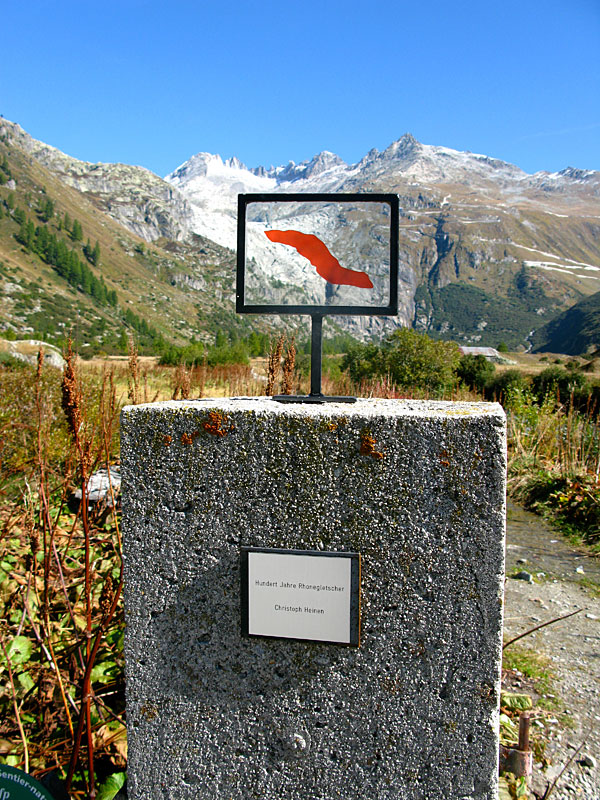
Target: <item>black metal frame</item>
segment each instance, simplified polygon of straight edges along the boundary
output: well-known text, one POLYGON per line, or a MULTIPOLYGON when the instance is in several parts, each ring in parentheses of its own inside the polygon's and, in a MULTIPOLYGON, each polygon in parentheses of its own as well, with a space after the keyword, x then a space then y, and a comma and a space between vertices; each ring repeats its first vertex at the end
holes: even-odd
POLYGON ((259 193, 259 194, 238 194, 237 264, 236 285, 236 313, 311 315, 312 322, 311 345, 311 391, 309 396, 278 395, 273 398, 280 402, 307 402, 311 403, 334 402, 355 402, 356 398, 348 397, 325 397, 321 391, 322 359, 322 322, 325 315, 357 315, 396 316, 398 312, 399 200, 397 195, 380 193, 259 193), (246 251, 246 209, 248 205, 260 202, 291 202, 384 203, 390 206, 390 278, 389 303, 384 306, 269 305, 258 304, 254 305, 246 304, 244 300, 246 251))
POLYGON ((394 194, 356 193, 270 193, 266 194, 238 194, 237 268, 236 305, 237 313, 316 315, 372 315, 395 316, 398 310, 398 249, 399 203, 398 196, 394 194), (244 303, 246 240, 246 209, 248 205, 258 202, 337 202, 384 203, 390 205, 390 286, 389 303, 384 306, 338 306, 316 305, 252 305, 244 303))
POLYGON ((360 553, 348 552, 338 552, 308 551, 280 548, 250 547, 242 546, 240 553, 241 630, 242 637, 249 638, 272 639, 287 641, 313 642, 321 644, 333 644, 338 646, 355 647, 360 647, 361 616, 360 607, 362 559, 360 553), (248 554, 253 552, 274 553, 289 555, 347 558, 351 559, 350 637, 350 643, 333 642, 322 640, 304 639, 293 637, 281 637, 249 633, 249 594, 248 571, 248 554))

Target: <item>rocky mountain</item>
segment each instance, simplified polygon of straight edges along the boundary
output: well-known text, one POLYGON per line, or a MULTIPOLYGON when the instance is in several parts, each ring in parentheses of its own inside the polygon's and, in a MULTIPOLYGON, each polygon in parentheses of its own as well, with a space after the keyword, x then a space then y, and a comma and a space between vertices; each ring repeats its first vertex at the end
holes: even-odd
MULTIPOLYGON (((226 247, 234 248, 238 192, 398 192, 402 208, 400 231, 399 319, 385 323, 411 325, 437 336, 451 336, 465 342, 496 345, 501 339, 513 346, 525 343, 531 331, 580 298, 600 288, 600 173, 569 168, 557 173, 542 172, 530 175, 515 166, 486 156, 421 144, 408 133, 381 153, 373 149, 356 164, 348 164, 332 153, 324 152, 307 162, 278 167, 249 169, 235 158, 224 162, 218 156, 200 152, 165 178, 188 199, 193 214, 192 229, 226 247)), ((372 333, 379 327, 379 319, 353 319, 354 327, 372 333)))
MULTIPOLYGON (((0 338, 39 339, 62 346, 68 333, 73 337, 81 354, 127 352, 128 336, 133 332, 142 349, 154 351, 160 339, 181 345, 195 338, 213 342, 216 332, 243 327, 234 311, 234 285, 235 259, 232 252, 191 232, 184 240, 157 238, 156 219, 151 220, 138 236, 136 195, 120 187, 118 195, 132 212, 125 216, 129 229, 123 225, 122 211, 112 218, 107 211, 115 205, 110 191, 101 203, 95 193, 72 188, 62 169, 50 169, 31 154, 39 149, 11 125, 0 119, 0 338)), ((139 169, 137 174, 146 179, 144 204, 149 203, 152 187, 158 187, 164 198, 178 192, 156 176, 139 169)), ((136 169, 103 165, 108 175, 136 175, 136 169)), ((167 204, 166 229, 183 234, 167 204)), ((54 164, 64 164, 60 154, 50 149, 41 160, 54 164)), ((72 169, 78 174, 85 174, 76 161, 72 169)))
MULTIPOLYGON (((569 167, 557 173, 541 172, 531 175, 511 164, 482 155, 423 144, 407 133, 383 151, 372 150, 355 164, 348 164, 331 152, 322 152, 306 163, 249 168, 234 158, 224 161, 216 154, 198 153, 163 179, 140 167, 81 162, 29 137, 19 126, 0 119, 0 133, 61 182, 81 193, 90 204, 147 242, 162 244, 168 239, 193 254, 199 241, 229 255, 231 265, 236 244, 237 195, 241 192, 396 192, 401 202, 399 297, 399 318, 352 317, 341 321, 344 327, 360 336, 377 335, 398 325, 411 325, 432 335, 474 344, 497 345, 501 340, 513 347, 529 347, 532 333, 580 299, 600 290, 600 173, 569 167)), ((311 294, 314 287, 305 282, 301 287, 291 261, 280 260, 275 264, 266 244, 264 286, 282 285, 311 294)), ((177 277, 180 285, 202 286, 210 293, 212 276, 196 268, 195 275, 177 277)), ((233 315, 233 271, 230 290, 216 292, 228 314, 233 315)))
POLYGON ((59 178, 63 183, 76 189, 83 194, 98 208, 145 241, 152 242, 162 237, 170 240, 183 241, 189 238, 193 231, 192 226, 193 212, 183 195, 152 172, 142 167, 119 164, 90 163, 75 159, 48 145, 33 138, 19 126, 0 118, 0 137, 5 137, 59 178))

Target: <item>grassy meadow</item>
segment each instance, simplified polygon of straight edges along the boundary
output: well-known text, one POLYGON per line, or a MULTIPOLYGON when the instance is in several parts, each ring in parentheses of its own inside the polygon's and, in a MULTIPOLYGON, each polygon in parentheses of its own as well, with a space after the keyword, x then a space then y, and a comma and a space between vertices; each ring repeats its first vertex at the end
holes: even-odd
MULTIPOLYGON (((275 344, 266 358, 255 358, 244 364, 182 366, 161 366, 155 358, 139 357, 133 348, 128 358, 80 361, 69 350, 64 372, 44 366, 41 357, 36 367, 0 362, 0 600, 2 608, 0 627, 0 758, 37 776, 59 778, 73 797, 111 799, 125 780, 127 751, 125 725, 120 510, 111 479, 107 502, 88 511, 88 502, 74 502, 72 494, 78 487, 86 497, 88 477, 99 468, 114 472, 119 466, 118 414, 123 405, 169 399, 257 395, 281 391, 307 393, 309 376, 296 371, 292 358, 275 344)), ((600 550, 600 451, 598 445, 598 417, 593 403, 578 405, 551 389, 541 398, 528 378, 505 385, 502 396, 509 421, 509 493, 532 507, 551 512, 570 532, 600 550)), ((483 388, 465 380, 437 389, 400 384, 389 374, 377 374, 354 381, 340 356, 332 356, 325 364, 323 390, 327 394, 394 397, 442 397, 446 399, 481 399, 483 388)), ((549 363, 538 359, 530 375, 540 373, 549 363)))

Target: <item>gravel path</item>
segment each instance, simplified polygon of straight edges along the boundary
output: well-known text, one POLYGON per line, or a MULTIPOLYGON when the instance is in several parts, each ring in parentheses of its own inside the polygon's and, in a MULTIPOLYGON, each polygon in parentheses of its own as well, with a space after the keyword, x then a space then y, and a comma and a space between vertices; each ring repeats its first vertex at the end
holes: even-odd
POLYGON ((538 517, 509 503, 507 534, 507 575, 518 569, 531 573, 535 582, 511 578, 506 581, 505 606, 505 632, 511 637, 553 618, 581 608, 580 614, 537 631, 520 641, 519 645, 536 650, 550 658, 558 697, 558 708, 545 718, 550 740, 546 751, 553 763, 543 773, 536 766, 532 787, 541 796, 548 782, 552 781, 582 743, 582 747, 560 779, 551 800, 571 800, 577 798, 600 800, 600 596, 600 559, 591 557, 567 544, 538 517), (595 583, 597 591, 590 587, 590 583, 595 583))

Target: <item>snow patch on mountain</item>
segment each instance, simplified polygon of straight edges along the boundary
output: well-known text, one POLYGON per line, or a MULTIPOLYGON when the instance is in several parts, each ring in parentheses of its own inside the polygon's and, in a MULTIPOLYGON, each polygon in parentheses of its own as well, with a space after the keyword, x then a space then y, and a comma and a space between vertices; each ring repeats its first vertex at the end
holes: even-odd
POLYGON ((237 224, 237 196, 242 193, 311 192, 337 191, 347 177, 356 174, 356 169, 347 165, 335 154, 324 151, 310 161, 265 169, 261 167, 250 169, 237 159, 222 160, 220 156, 207 153, 197 153, 164 179, 183 193, 192 206, 194 218, 193 227, 194 232, 207 237, 226 247, 235 248, 237 224))

